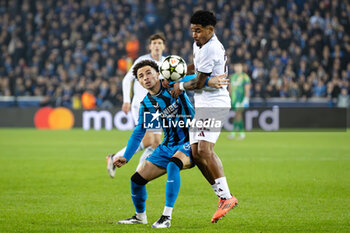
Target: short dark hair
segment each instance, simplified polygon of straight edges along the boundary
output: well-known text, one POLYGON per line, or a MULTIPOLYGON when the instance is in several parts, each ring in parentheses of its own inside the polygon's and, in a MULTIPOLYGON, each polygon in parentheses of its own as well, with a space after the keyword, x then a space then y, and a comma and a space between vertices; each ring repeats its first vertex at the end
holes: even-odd
POLYGON ((133 69, 133 74, 137 79, 137 73, 138 69, 139 69, 145 66, 149 66, 155 69, 157 73, 158 71, 159 73, 158 68, 158 64, 151 60, 144 60, 140 62, 135 65, 133 69))
POLYGON ((190 23, 193 24, 199 24, 203 26, 204 27, 210 25, 215 27, 215 26, 217 22, 216 18, 213 12, 208 11, 204 10, 198 10, 191 16, 190 23))
POLYGON ((150 43, 154 40, 161 39, 165 45, 166 41, 166 40, 163 34, 157 33, 152 35, 149 37, 149 43, 150 43))

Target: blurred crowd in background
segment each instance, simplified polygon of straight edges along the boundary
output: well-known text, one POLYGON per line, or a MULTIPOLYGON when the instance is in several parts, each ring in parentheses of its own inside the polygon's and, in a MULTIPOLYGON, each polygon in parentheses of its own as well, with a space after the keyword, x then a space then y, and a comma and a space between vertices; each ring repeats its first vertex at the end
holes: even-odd
POLYGON ((148 53, 147 46, 149 35, 158 32, 163 32, 167 40, 165 55, 174 54, 182 56, 188 63, 192 63, 192 39, 190 29, 190 15, 198 9, 208 9, 214 11, 218 19, 216 34, 225 47, 232 73, 232 63, 242 62, 252 81, 251 97, 259 97, 265 99, 276 97, 300 99, 304 100, 313 97, 327 98, 331 100, 349 100, 350 85, 350 1, 334 0, 238 0, 234 1, 218 0, 213 1, 197 0, 84 0, 80 1, 66 0, 40 0, 36 1, 22 0, 0 1, 0 96, 45 96, 42 105, 61 106, 72 108, 82 108, 82 101, 85 108, 104 107, 120 107, 122 103, 122 80, 132 63, 138 56, 148 53))

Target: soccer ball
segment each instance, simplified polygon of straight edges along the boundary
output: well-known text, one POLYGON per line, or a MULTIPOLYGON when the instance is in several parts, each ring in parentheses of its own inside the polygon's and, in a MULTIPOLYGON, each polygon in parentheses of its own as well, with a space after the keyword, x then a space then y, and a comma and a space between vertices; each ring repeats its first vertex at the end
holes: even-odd
POLYGON ((159 68, 160 73, 164 78, 170 82, 172 82, 177 81, 181 79, 186 75, 187 71, 187 66, 185 60, 180 57, 176 55, 171 55, 166 57, 159 68))

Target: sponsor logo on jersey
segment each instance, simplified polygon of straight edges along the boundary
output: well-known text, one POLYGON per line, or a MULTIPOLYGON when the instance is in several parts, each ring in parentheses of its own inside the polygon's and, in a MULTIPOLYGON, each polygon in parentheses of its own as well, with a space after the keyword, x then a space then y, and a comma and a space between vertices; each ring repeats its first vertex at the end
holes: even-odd
POLYGON ((174 116, 177 114, 178 110, 178 101, 175 102, 166 108, 161 112, 161 117, 164 118, 174 116))

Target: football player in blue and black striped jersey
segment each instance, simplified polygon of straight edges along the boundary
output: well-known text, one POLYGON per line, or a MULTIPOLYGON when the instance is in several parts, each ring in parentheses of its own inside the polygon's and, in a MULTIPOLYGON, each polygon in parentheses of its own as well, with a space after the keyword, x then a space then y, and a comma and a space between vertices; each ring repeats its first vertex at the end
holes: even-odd
POLYGON ((116 167, 120 167, 126 164, 132 158, 146 131, 158 130, 163 129, 164 133, 164 140, 154 151, 138 169, 131 178, 131 196, 135 207, 136 213, 133 217, 119 221, 118 224, 147 224, 146 209, 146 184, 152 180, 167 173, 165 207, 161 218, 152 225, 153 228, 165 228, 170 227, 172 211, 180 188, 180 170, 192 167, 191 156, 191 147, 189 143, 189 127, 185 126, 192 120, 194 113, 194 108, 185 92, 181 93, 178 98, 172 98, 169 90, 163 87, 161 81, 158 77, 158 66, 154 61, 148 60, 143 60, 135 66, 133 71, 139 82, 148 92, 141 104, 138 122, 127 144, 125 152, 123 156, 113 156, 113 163, 116 167))

